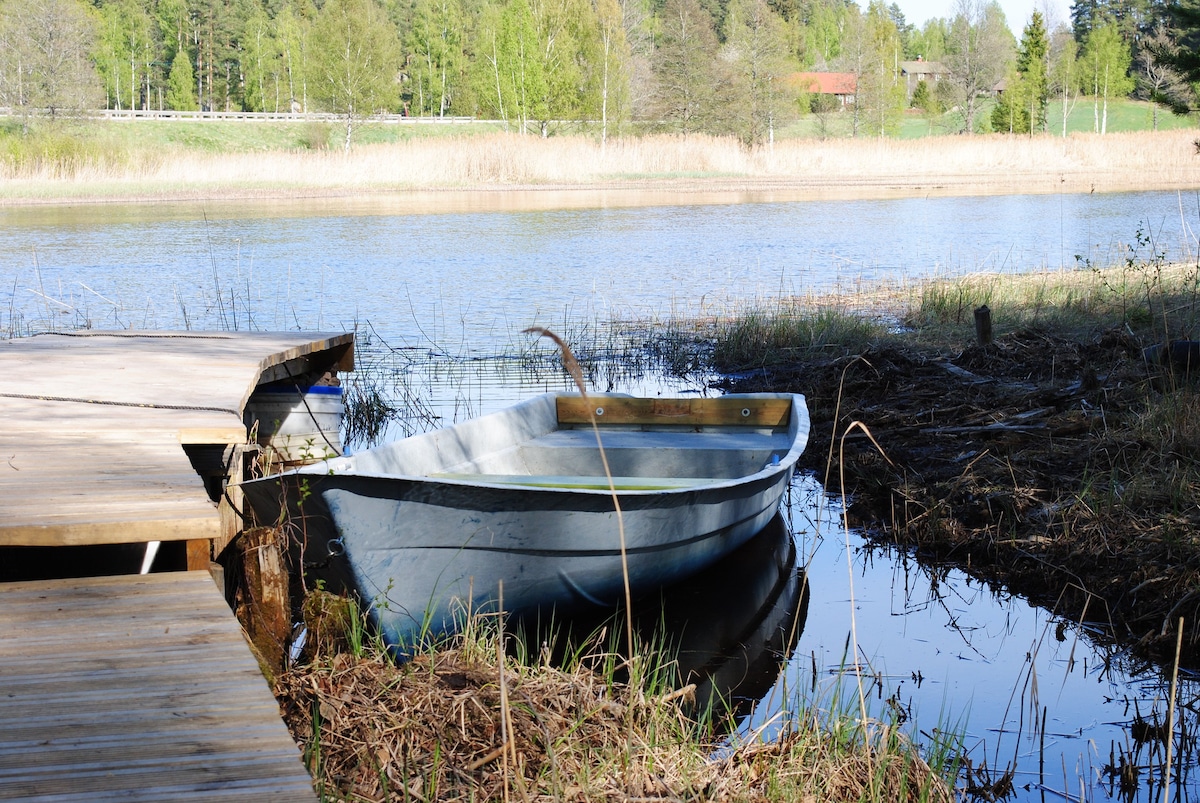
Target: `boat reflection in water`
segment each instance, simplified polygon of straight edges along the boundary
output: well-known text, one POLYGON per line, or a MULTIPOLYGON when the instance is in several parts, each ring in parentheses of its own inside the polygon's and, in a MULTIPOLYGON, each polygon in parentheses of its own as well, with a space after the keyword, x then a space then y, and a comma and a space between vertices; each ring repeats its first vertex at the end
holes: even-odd
MULTIPOLYGON (((710 710, 717 721, 730 727, 774 686, 782 664, 789 658, 804 627, 809 598, 805 566, 799 566, 793 537, 782 516, 777 514, 764 529, 715 565, 681 581, 633 600, 635 634, 643 644, 657 645, 666 661, 674 661, 674 684, 679 688, 695 683, 693 713, 704 717, 710 710)), ((603 632, 615 650, 624 651, 624 614, 620 610, 590 615, 576 613, 566 624, 539 626, 538 614, 528 615, 512 623, 528 645, 552 643, 556 658, 577 649, 579 643, 603 632)))

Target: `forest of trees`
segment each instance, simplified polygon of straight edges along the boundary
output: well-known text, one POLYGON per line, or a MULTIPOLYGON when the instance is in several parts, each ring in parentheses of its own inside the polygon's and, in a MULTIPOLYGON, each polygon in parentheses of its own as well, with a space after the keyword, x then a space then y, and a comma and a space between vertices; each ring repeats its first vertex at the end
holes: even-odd
POLYGON ((1074 0, 1070 18, 1053 27, 1036 11, 1016 38, 996 0, 957 0, 952 17, 909 25, 896 5, 873 0, 863 10, 851 0, 0 0, 0 105, 52 116, 86 108, 333 112, 347 119, 347 147, 354 121, 376 112, 504 119, 521 130, 542 132, 561 121, 594 121, 602 138, 638 127, 737 135, 747 142, 769 142, 779 124, 805 112, 830 113, 827 99, 808 97, 793 76, 802 70, 853 73, 857 79, 856 101, 844 110, 852 134, 881 136, 895 132, 904 109, 911 107, 940 120, 952 109, 953 126, 963 131, 1044 132, 1050 103, 1068 108, 1085 96, 1094 105, 1096 131, 1106 130, 1108 100, 1134 94, 1180 111, 1196 108, 1196 71, 1185 62, 1195 53, 1197 0, 1175 9, 1158 0, 1074 0), (906 89, 898 65, 916 59, 941 63, 948 72, 936 85, 906 89), (979 113, 997 87, 1003 88, 989 115, 979 113))

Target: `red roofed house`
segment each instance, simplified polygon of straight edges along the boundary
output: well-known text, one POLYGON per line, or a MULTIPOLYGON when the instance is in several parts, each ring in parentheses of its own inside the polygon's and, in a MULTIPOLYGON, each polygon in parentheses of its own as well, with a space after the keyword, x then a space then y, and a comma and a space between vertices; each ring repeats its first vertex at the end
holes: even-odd
POLYGON ((857 86, 856 74, 850 73, 802 72, 789 75, 788 81, 797 91, 813 94, 833 95, 839 102, 843 106, 854 103, 857 86))

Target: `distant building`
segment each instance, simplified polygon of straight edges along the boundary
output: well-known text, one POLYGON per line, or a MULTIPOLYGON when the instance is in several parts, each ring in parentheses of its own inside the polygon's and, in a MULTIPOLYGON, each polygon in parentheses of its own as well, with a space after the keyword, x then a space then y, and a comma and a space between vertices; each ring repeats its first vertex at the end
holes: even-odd
POLYGON ((915 61, 900 61, 900 72, 905 82, 907 99, 911 99, 918 83, 925 80, 930 86, 930 90, 934 89, 936 84, 950 75, 950 70, 941 63, 933 61, 926 61, 919 57, 915 61))
POLYGON ((851 73, 811 72, 792 73, 787 79, 789 83, 799 93, 831 95, 835 97, 842 106, 853 104, 855 100, 857 85, 856 75, 851 73))

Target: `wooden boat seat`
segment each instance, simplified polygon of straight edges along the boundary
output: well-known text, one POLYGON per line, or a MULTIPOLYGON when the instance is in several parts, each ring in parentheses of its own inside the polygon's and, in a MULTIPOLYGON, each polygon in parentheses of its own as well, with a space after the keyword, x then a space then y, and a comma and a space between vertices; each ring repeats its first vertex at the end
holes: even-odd
POLYGON ((783 397, 769 398, 749 398, 741 396, 731 396, 708 398, 670 399, 603 396, 586 398, 577 396, 559 396, 556 401, 559 424, 588 424, 592 421, 608 424, 711 426, 724 425, 787 427, 790 416, 791 400, 783 397))
MULTIPOLYGON (((761 447, 764 439, 761 432, 749 431, 710 432, 700 439, 690 430, 668 431, 652 431, 600 428, 601 442, 606 450, 627 449, 723 450, 744 451, 749 442, 761 447)), ((589 426, 576 429, 563 429, 541 436, 526 444, 523 448, 585 448, 593 450, 597 447, 595 433, 589 426)), ((785 430, 776 434, 770 439, 786 452, 791 442, 785 430)))
POLYGON ((567 489, 587 489, 627 491, 651 491, 679 489, 707 485, 717 481, 713 478, 685 477, 649 477, 613 476, 611 485, 605 476, 488 474, 470 473, 436 473, 428 476, 437 479, 461 480, 503 485, 567 489))

